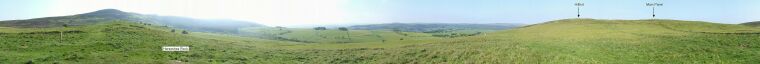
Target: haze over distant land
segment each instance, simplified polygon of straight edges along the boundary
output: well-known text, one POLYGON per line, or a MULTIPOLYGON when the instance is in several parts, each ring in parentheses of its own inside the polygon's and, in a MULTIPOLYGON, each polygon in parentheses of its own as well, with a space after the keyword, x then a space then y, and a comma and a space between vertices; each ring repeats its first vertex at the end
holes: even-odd
MULTIPOLYGON (((373 24, 397 22, 406 23, 515 23, 530 24, 566 18, 575 18, 576 11, 573 5, 577 0, 191 0, 74 0, 1 0, 0 5, 0 15, 0 20, 17 20, 44 17, 72 15, 110 8, 139 13, 212 19, 226 19, 252 21, 270 26, 313 26, 359 24, 373 24)), ((760 20, 760 0, 691 0, 687 1, 675 0, 659 0, 665 5, 657 8, 657 19, 693 20, 735 24, 740 23, 760 20)), ((651 0, 582 0, 586 4, 581 10, 582 18, 609 19, 651 19, 651 8, 643 5, 651 0)))

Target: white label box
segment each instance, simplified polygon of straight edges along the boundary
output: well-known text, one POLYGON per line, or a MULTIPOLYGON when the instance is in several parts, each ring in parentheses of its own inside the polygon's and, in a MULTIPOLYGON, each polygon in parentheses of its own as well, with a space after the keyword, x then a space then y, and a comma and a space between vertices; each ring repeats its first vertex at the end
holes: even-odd
POLYGON ((188 46, 162 46, 162 51, 190 51, 190 47, 188 46))

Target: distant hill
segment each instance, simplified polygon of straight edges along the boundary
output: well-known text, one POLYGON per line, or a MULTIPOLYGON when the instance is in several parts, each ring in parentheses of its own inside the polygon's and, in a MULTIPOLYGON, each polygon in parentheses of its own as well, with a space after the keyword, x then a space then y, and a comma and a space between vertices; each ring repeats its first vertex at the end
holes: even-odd
POLYGON ((350 26, 351 29, 366 30, 370 30, 387 29, 403 31, 412 32, 427 32, 441 30, 501 30, 513 28, 521 26, 520 24, 499 23, 495 24, 474 24, 446 23, 388 23, 384 24, 380 24, 360 25, 350 26))
POLYGON ((378 42, 387 42, 410 41, 417 40, 434 39, 439 39, 436 37, 434 37, 429 34, 424 33, 412 32, 396 32, 385 30, 350 30, 344 31, 336 29, 318 30, 307 28, 282 28, 260 27, 256 27, 252 28, 245 28, 241 29, 241 33, 240 36, 253 37, 276 40, 297 42, 310 43, 355 43, 378 42))
POLYGON ((228 20, 217 20, 197 19, 184 17, 170 16, 147 15, 135 13, 125 12, 115 9, 104 9, 93 12, 87 13, 68 16, 48 17, 23 20, 16 20, 0 21, 0 27, 5 27, 28 28, 42 28, 55 27, 70 26, 91 25, 95 23, 105 22, 115 20, 123 20, 136 22, 162 26, 171 27, 193 31, 207 32, 228 33, 237 33, 237 29, 247 27, 261 27, 265 26, 256 23, 244 21, 228 20))
POLYGON ((482 24, 478 24, 456 23, 458 24, 452 23, 388 23, 386 24, 379 24, 361 25, 357 25, 349 27, 349 28, 357 30, 385 30, 409 32, 417 32, 428 33, 432 35, 432 36, 441 37, 448 37, 452 38, 454 37, 473 36, 482 34, 487 32, 491 32, 504 30, 522 26, 519 24, 504 23, 482 24))
POLYGON ((184 29, 192 31, 212 32, 231 33, 236 33, 240 30, 237 29, 248 27, 265 27, 265 25, 261 25, 256 23, 246 21, 232 20, 222 20, 202 19, 196 19, 184 17, 172 16, 163 16, 149 15, 145 15, 146 20, 147 18, 147 23, 151 23, 158 24, 166 25, 172 27, 184 29))
POLYGON ((753 27, 760 27, 760 21, 755 21, 751 22, 741 23, 740 25, 750 26, 753 27))

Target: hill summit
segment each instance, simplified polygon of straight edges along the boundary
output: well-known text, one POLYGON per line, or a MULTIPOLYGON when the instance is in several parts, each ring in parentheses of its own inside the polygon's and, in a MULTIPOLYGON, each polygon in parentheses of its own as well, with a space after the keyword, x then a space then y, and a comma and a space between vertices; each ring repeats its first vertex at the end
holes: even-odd
POLYGON ((126 12, 125 12, 115 9, 104 9, 96 11, 83 14, 79 14, 82 16, 91 17, 103 17, 117 19, 124 18, 128 18, 132 15, 136 15, 138 14, 134 14, 126 12))
POLYGON ((103 9, 101 10, 100 10, 89 13, 87 14, 96 14, 111 13, 127 13, 120 10, 114 9, 103 9))
POLYGON ((760 27, 760 21, 755 21, 751 22, 741 23, 740 25, 750 26, 755 27, 760 27))
POLYGON ((157 25, 166 27, 170 27, 187 30, 194 31, 208 32, 231 33, 235 33, 238 31, 237 29, 245 27, 263 27, 265 26, 256 23, 247 21, 229 20, 218 20, 198 19, 185 17, 173 16, 167 16, 149 15, 127 12, 115 9, 103 9, 92 12, 74 15, 66 16, 49 17, 29 19, 25 20, 14 20, 0 21, 0 27, 5 27, 28 28, 44 28, 57 27, 74 26, 89 25, 93 25, 97 23, 108 22, 116 20, 121 20, 133 22, 144 23, 147 25, 157 25))

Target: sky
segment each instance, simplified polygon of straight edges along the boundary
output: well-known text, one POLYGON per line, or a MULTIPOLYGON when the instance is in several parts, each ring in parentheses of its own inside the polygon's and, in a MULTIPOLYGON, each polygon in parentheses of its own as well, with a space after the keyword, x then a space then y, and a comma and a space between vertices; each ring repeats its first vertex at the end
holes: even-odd
POLYGON ((104 9, 117 9, 128 12, 169 16, 180 16, 205 19, 226 19, 250 21, 270 26, 308 26, 331 25, 371 24, 396 22, 407 23, 511 23, 532 24, 561 19, 576 18, 577 13, 575 3, 579 2, 586 4, 580 8, 581 18, 608 19, 625 19, 629 20, 642 19, 652 19, 652 8, 644 5, 651 2, 662 3, 664 4, 655 8, 656 19, 690 20, 732 24, 754 21, 760 21, 760 0, 0 0, 0 20, 18 20, 44 17, 74 15, 104 9))

